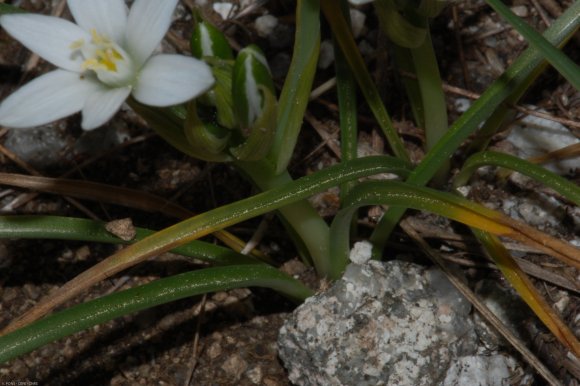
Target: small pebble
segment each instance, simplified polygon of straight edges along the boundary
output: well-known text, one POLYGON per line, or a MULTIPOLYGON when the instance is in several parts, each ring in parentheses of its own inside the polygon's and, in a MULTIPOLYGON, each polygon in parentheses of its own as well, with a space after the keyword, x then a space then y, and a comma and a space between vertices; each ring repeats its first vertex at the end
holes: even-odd
POLYGON ((511 7, 511 10, 516 16, 521 17, 523 18, 528 16, 529 12, 527 7, 523 5, 518 5, 520 6, 515 6, 511 7))
POLYGON ((351 262, 360 265, 364 264, 369 261, 372 255, 372 244, 367 241, 363 241, 359 242, 356 242, 353 247, 350 253, 349 258, 351 262))
POLYGON ((224 2, 217 2, 213 4, 213 10, 220 15, 222 19, 226 20, 232 17, 237 9, 237 7, 235 4, 224 2))
POLYGON ((278 20, 275 16, 271 15, 263 15, 256 19, 254 24, 256 31, 259 36, 264 38, 269 36, 274 30, 277 25, 278 27, 278 20))

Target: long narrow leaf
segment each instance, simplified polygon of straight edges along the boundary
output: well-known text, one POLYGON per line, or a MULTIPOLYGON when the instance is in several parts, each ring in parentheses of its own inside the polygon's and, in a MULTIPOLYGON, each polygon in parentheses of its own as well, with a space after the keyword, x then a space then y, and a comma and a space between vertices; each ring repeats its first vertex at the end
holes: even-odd
MULTIPOLYGON (((119 244, 128 244, 137 242, 154 233, 154 231, 142 228, 135 228, 136 234, 133 240, 125 241, 109 232, 105 229, 106 223, 85 219, 66 217, 35 215, 16 215, 14 216, 0 216, 0 238, 46 239, 73 240, 119 244)), ((191 257, 217 265, 227 265, 251 263, 255 264, 257 260, 247 256, 233 251, 233 250, 209 243, 196 240, 185 245, 175 248, 171 252, 191 257)))
MULTIPOLYGON (((83 181, 60 178, 51 178, 8 173, 0 173, 0 184, 31 189, 44 192, 114 204, 147 211, 159 212, 179 219, 184 219, 194 216, 194 213, 181 206, 163 198, 149 193, 123 187, 88 181, 83 181)), ((245 243, 227 231, 219 230, 213 235, 234 250, 241 251, 245 243)))
MULTIPOLYGON (((43 316, 57 306, 70 299, 85 289, 114 274, 145 260, 150 257, 169 250, 223 228, 271 211, 306 198, 313 194, 350 180, 380 173, 390 172, 405 176, 408 172, 403 161, 387 156, 360 158, 343 164, 333 166, 288 184, 240 201, 223 206, 181 222, 154 234, 137 243, 133 244, 111 256, 74 278, 4 329, 2 333, 10 332, 43 316)), ((328 273, 333 267, 327 267, 328 273)))
POLYGON ((331 226, 331 255, 335 260, 334 265, 333 278, 338 277, 346 265, 349 251, 349 227, 353 212, 362 206, 369 205, 379 205, 400 206, 429 211, 473 227, 499 236, 508 237, 534 247, 561 260, 566 263, 576 267, 580 267, 580 254, 578 249, 555 238, 541 232, 523 223, 514 220, 500 213, 455 195, 405 183, 393 181, 362 182, 352 189, 345 201, 345 208, 337 214, 331 226))
POLYGON ((312 295, 312 291, 307 288, 299 281, 265 264, 210 268, 189 272, 158 280, 148 284, 109 295, 68 309, 48 317, 10 334, 0 337, 0 363, 1 363, 33 350, 43 345, 82 330, 124 315, 180 299, 210 292, 221 291, 236 288, 254 286, 271 288, 296 300, 302 300, 312 295))
POLYGON ((522 19, 518 17, 505 5, 499 0, 485 0, 489 5, 512 25, 526 40, 529 44, 541 52, 549 63, 557 69, 559 73, 567 79, 576 89, 580 91, 580 67, 576 64, 568 57, 560 51, 540 34, 532 28, 522 19))
POLYGON ((410 159, 404 146, 380 97, 378 90, 367 69, 363 59, 357 47, 351 32, 350 28, 342 14, 340 7, 336 7, 335 1, 325 0, 321 0, 321 8, 330 25, 335 38, 343 52, 345 58, 349 64, 353 73, 366 100, 390 145, 395 156, 406 162, 410 163, 410 159))
MULTIPOLYGON (((344 162, 358 157, 357 150, 358 134, 356 86, 355 80, 344 55, 336 43, 334 42, 335 67, 337 87, 336 86, 339 109, 340 141, 341 149, 341 161, 344 162)), ((350 24, 349 7, 347 0, 340 0, 341 11, 350 24)), ((340 194, 342 198, 356 182, 349 182, 340 186, 340 194)))
POLYGON ((474 235, 480 240, 503 274, 510 283, 528 305, 560 342, 573 352, 576 356, 580 356, 580 344, 574 335, 535 288, 528 276, 524 273, 501 242, 497 237, 486 232, 484 232, 473 228, 474 235))
POLYGON ((298 0, 296 13, 297 17, 294 50, 293 58, 279 100, 278 127, 272 148, 268 158, 272 163, 276 173, 281 173, 286 169, 294 150, 302 123, 314 77, 318 60, 320 41, 320 29, 319 0, 298 0))
MULTIPOLYGON (((543 56, 535 48, 528 48, 509 68, 506 72, 489 87, 485 92, 461 117, 457 119, 440 141, 429 151, 407 180, 410 184, 425 185, 453 154, 468 136, 477 130, 480 124, 486 120, 521 84, 527 82, 528 78, 543 61, 543 56)), ((558 45, 573 35, 580 25, 580 1, 576 1, 545 31, 544 36, 553 44, 558 45)), ((379 256, 385 245, 392 231, 406 210, 402 208, 391 208, 383 217, 375 229, 371 237, 375 250, 375 255, 379 256)))
POLYGON ((453 184, 455 188, 466 184, 471 176, 477 168, 487 165, 495 166, 505 168, 516 171, 546 185, 576 204, 580 207, 580 187, 574 184, 562 177, 542 167, 508 154, 491 151, 476 153, 465 162, 462 169, 455 177, 453 184))

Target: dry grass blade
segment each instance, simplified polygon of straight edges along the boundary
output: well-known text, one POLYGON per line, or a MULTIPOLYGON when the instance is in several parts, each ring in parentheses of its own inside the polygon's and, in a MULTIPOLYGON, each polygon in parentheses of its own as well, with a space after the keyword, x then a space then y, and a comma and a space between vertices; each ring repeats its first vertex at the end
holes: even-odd
MULTIPOLYGON (((188 219, 196 214, 179 205, 158 196, 144 192, 121 187, 108 185, 94 182, 55 178, 41 177, 7 173, 0 173, 0 184, 36 190, 44 192, 108 203, 151 212, 158 212, 168 216, 180 219, 188 219)), ((213 235, 236 252, 240 252, 244 247, 245 243, 227 231, 216 231, 213 235)))
POLYGON ((512 334, 503 324, 477 297, 466 284, 456 277, 436 251, 434 251, 406 220, 400 222, 401 228, 410 236, 436 265, 443 271, 450 281, 473 305, 488 322, 515 348, 536 371, 551 385, 556 385, 560 386, 561 384, 558 380, 550 371, 525 345, 522 341, 512 334))

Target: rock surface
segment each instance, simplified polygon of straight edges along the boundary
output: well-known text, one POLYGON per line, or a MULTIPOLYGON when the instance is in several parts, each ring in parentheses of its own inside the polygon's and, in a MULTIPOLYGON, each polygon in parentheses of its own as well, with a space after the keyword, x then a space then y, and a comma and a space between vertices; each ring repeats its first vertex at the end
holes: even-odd
POLYGON ((452 286, 439 271, 404 262, 394 261, 384 263, 370 261, 364 265, 352 264, 348 266, 343 278, 335 283, 330 289, 307 300, 281 328, 279 338, 279 353, 289 372, 290 381, 298 385, 433 385, 442 383, 450 366, 456 358, 475 354, 477 350, 476 335, 469 315, 471 306, 452 286))

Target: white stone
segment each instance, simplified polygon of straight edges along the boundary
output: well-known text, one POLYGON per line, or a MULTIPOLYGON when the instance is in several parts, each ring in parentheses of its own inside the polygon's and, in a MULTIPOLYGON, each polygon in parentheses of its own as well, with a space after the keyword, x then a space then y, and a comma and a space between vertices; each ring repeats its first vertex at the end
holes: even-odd
MULTIPOLYGON (((520 157, 528 158, 542 155, 580 142, 580 140, 562 124, 547 119, 534 116, 527 116, 512 127, 507 139, 521 151, 520 157)), ((580 168, 580 157, 573 158, 551 162, 543 165, 548 169, 556 173, 565 174, 580 168)))
POLYGON ((217 2, 213 4, 213 10, 221 16, 221 18, 225 20, 232 17, 234 14, 235 10, 237 10, 237 6, 234 4, 226 2, 217 2))
POLYGON ((471 105, 471 100, 470 100, 466 98, 458 98, 456 99, 455 100, 455 107, 457 112, 462 113, 468 110, 468 109, 471 105))
POLYGON ((264 38, 270 36, 279 22, 275 16, 268 14, 269 15, 264 15, 257 18, 256 19, 254 24, 256 31, 259 36, 264 38))
POLYGON ((367 241, 362 241, 360 242, 356 242, 353 247, 350 253, 349 258, 352 263, 363 265, 364 264, 371 259, 372 253, 372 244, 367 241))
POLYGON ((500 355, 494 355, 490 356, 466 356, 458 359, 450 368, 443 383, 443 386, 473 386, 475 381, 477 386, 501 386, 510 384, 510 378, 514 372, 517 366, 513 358, 500 355))
POLYGON ((356 9, 351 9, 350 12, 351 25, 353 34, 355 38, 358 38, 361 34, 365 25, 366 18, 366 14, 356 9))
POLYGON ((321 43, 319 52, 318 67, 321 69, 327 69, 333 63, 335 58, 334 53, 334 48, 331 40, 323 40, 321 43))

